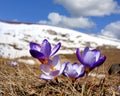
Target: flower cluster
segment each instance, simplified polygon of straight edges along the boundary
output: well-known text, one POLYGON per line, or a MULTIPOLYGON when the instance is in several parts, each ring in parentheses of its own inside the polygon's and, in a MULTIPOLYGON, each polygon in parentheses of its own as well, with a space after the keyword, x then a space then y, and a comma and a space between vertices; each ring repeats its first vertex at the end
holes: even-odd
POLYGON ((106 58, 106 56, 101 56, 101 52, 100 51, 95 49, 93 50, 89 50, 89 47, 86 47, 83 52, 82 55, 79 48, 76 49, 76 55, 81 64, 80 64, 76 62, 75 61, 72 65, 70 62, 67 62, 61 63, 59 57, 56 55, 55 55, 60 48, 61 47, 61 43, 60 42, 57 44, 52 48, 51 47, 50 41, 49 43, 47 39, 44 39, 41 45, 38 44, 33 42, 30 42, 30 50, 29 50, 31 55, 35 58, 39 60, 41 62, 40 69, 41 70, 43 74, 40 75, 40 78, 46 80, 50 80, 58 78, 56 77, 62 74, 72 80, 74 80, 80 77, 84 76, 85 73, 87 73, 96 67, 104 63, 104 62, 106 58))

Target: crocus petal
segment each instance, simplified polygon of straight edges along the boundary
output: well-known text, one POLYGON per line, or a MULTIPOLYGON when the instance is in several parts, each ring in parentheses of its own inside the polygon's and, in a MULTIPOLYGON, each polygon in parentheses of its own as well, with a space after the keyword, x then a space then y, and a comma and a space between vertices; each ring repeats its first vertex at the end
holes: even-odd
POLYGON ((53 49, 52 48, 50 56, 53 56, 60 48, 61 47, 61 43, 59 41, 59 43, 55 45, 53 49))
POLYGON ((59 74, 59 70, 53 70, 55 71, 51 71, 49 75, 54 76, 60 75, 59 74))
POLYGON ((89 67, 93 65, 96 61, 96 54, 95 56, 94 52, 90 51, 88 51, 85 55, 83 59, 83 63, 82 64, 86 65, 84 66, 89 66, 89 67))
POLYGON ((52 66, 56 66, 59 62, 60 64, 59 57, 57 55, 53 57, 52 61, 51 65, 52 63, 52 66))
POLYGON ((94 49, 94 50, 91 51, 96 55, 96 61, 98 61, 100 57, 101 54, 99 50, 94 49))
POLYGON ((30 50, 30 54, 35 58, 40 59, 45 59, 45 56, 40 52, 36 50, 30 50))
POLYGON ((41 79, 46 80, 52 80, 54 78, 52 76, 44 74, 41 74, 40 77, 41 79))
POLYGON ((73 69, 78 69, 79 67, 79 66, 76 62, 72 64, 73 69))
POLYGON ((83 60, 82 59, 79 48, 77 48, 76 51, 76 55, 79 61, 82 63, 83 60))
POLYGON ((57 55, 55 56, 54 57, 52 61, 51 66, 52 66, 56 69, 60 70, 61 68, 61 64, 58 56, 57 55))
POLYGON ((67 63, 66 68, 66 70, 71 71, 73 68, 71 63, 67 63))
POLYGON ((46 40, 43 40, 42 44, 41 51, 45 56, 46 57, 48 58, 50 56, 51 50, 51 46, 49 42, 45 39, 46 40))
POLYGON ((76 55, 79 61, 83 64, 84 64, 84 61, 83 60, 86 54, 89 50, 89 47, 86 47, 83 52, 81 56, 80 49, 78 47, 76 50, 76 55))
POLYGON ((82 54, 82 58, 84 58, 84 57, 89 50, 89 47, 85 47, 85 48, 82 54))
POLYGON ((80 65, 76 63, 72 64, 73 68, 76 72, 77 73, 75 77, 75 78, 82 77, 84 74, 84 65, 80 64, 82 65, 80 65))
POLYGON ((73 67, 71 63, 67 63, 66 67, 64 71, 65 75, 68 77, 72 77, 73 78, 77 76, 78 74, 74 68, 73 70, 73 67))
POLYGON ((67 73, 69 69, 68 66, 70 63, 71 62, 67 62, 63 64, 66 64, 65 68, 63 72, 63 76, 64 75, 68 77, 68 74, 67 73))
POLYGON ((65 63, 64 62, 61 66, 60 70, 59 75, 62 74, 68 62, 65 63))
POLYGON ((97 62, 92 66, 90 67, 93 68, 102 64, 103 64, 106 59, 106 56, 102 55, 104 56, 101 56, 97 62))
POLYGON ((32 42, 30 42, 30 48, 31 50, 35 50, 40 52, 41 48, 39 44, 32 42))
POLYGON ((80 67, 75 70, 78 72, 79 76, 76 78, 82 77, 84 75, 85 71, 84 68, 85 70, 84 65, 83 66, 82 64, 78 66, 80 67))
POLYGON ((55 67, 55 68, 60 70, 61 68, 61 64, 59 59, 55 67))
POLYGON ((74 70, 73 70, 72 74, 71 72, 69 73, 68 74, 69 77, 72 78, 77 78, 79 74, 74 70))
POLYGON ((40 70, 44 73, 48 75, 50 72, 50 66, 47 64, 41 64, 40 66, 40 70))
POLYGON ((65 72, 65 75, 70 78, 76 78, 78 76, 78 72, 77 74, 76 70, 70 69, 69 70, 65 72))

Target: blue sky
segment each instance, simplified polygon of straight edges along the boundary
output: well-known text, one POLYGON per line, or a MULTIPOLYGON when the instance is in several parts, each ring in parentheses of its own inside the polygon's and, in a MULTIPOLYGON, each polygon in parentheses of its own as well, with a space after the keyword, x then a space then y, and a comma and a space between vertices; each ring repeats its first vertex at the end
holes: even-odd
POLYGON ((52 25, 56 26, 69 28, 88 33, 93 34, 91 33, 104 35, 109 37, 114 38, 120 39, 120 0, 0 0, 0 19, 3 20, 11 20, 23 22, 31 22, 45 24, 52 25))

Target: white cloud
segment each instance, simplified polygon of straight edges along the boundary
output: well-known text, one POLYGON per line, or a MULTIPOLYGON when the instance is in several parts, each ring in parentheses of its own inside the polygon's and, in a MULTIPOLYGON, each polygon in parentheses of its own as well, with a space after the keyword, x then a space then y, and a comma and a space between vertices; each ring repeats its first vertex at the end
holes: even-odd
POLYGON ((78 16, 76 17, 83 16, 100 16, 109 15, 113 13, 120 13, 120 7, 115 0, 54 0, 54 2, 62 5, 73 15, 71 16, 78 16))
POLYGON ((49 21, 43 20, 39 21, 39 23, 46 24, 48 24, 62 27, 73 28, 90 28, 95 26, 95 25, 92 21, 87 18, 80 17, 76 18, 72 17, 74 18, 70 17, 72 18, 64 16, 59 14, 60 13, 56 13, 52 12, 54 13, 50 13, 48 16, 49 21))
POLYGON ((101 34, 109 37, 120 39, 120 21, 115 22, 111 23, 110 24, 105 27, 105 28, 101 30, 101 34))

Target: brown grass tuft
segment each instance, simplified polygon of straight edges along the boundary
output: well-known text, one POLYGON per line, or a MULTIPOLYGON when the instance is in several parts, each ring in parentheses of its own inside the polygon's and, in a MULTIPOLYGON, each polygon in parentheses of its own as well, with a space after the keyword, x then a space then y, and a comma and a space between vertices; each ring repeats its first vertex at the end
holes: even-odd
MULTIPOLYGON (((12 66, 8 63, 11 61, 10 59, 0 58, 0 96, 120 96, 120 94, 118 91, 118 87, 120 84, 120 76, 118 75, 109 75, 107 74, 107 70, 108 70, 110 65, 114 63, 120 63, 120 58, 119 60, 120 54, 120 50, 114 49, 101 49, 103 54, 107 56, 107 60, 106 61, 103 65, 98 68, 98 71, 94 70, 93 71, 93 72, 102 73, 106 75, 106 77, 104 78, 99 78, 90 76, 77 79, 74 83, 70 81, 67 77, 61 76, 59 76, 58 81, 58 82, 54 80, 52 81, 45 81, 40 79, 39 76, 41 73, 41 71, 39 69, 39 64, 32 65, 21 63, 19 62, 18 66, 12 66)), ((72 62, 76 61, 78 62, 75 55, 71 55, 70 54, 66 55, 60 55, 61 61, 61 62, 68 61, 72 62)))

